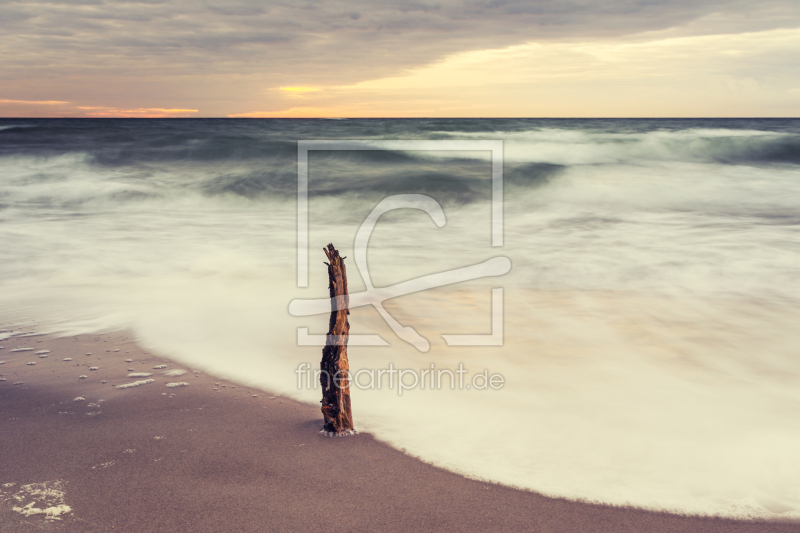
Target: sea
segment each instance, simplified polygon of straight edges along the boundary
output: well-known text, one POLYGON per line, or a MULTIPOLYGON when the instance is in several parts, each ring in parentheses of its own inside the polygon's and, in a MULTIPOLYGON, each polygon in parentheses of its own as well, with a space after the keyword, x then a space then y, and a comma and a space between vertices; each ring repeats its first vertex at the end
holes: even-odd
MULTIPOLYGON (((186 367, 316 405, 322 396, 313 372, 319 365, 329 314, 303 315, 291 311, 293 301, 329 298, 324 248, 330 242, 345 256, 351 295, 374 287, 388 299, 351 309, 349 355, 355 428, 424 461, 475 478, 564 498, 692 514, 747 518, 800 519, 800 119, 101 119, 0 119, 0 324, 13 331, 28 329, 66 335, 129 329, 144 346, 186 367), (483 263, 501 257, 511 269, 409 292, 392 289, 483 263), (356 236, 376 207, 398 201, 378 218, 359 253, 356 236), (298 164, 303 141, 342 141, 335 150, 315 143, 298 164), (493 141, 491 151, 451 141, 493 141), (471 335, 474 342, 447 344, 452 336, 471 335), (425 347, 396 333, 395 328, 425 340, 425 347), (306 169, 307 203, 297 193, 306 169), (426 141, 393 147, 385 141, 426 141)), ((19 341, 7 333, 0 345, 13 349, 19 341)))

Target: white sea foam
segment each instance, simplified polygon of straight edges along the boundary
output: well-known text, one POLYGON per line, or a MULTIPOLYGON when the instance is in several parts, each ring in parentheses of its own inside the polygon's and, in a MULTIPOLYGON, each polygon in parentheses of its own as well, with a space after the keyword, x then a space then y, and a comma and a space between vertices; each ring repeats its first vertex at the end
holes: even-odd
POLYGON ((127 374, 127 377, 147 377, 152 375, 152 373, 140 372, 135 372, 127 374))
POLYGON ((32 361, 30 361, 25 364, 29 365, 35 365, 36 363, 32 361))
POLYGON ((187 373, 187 371, 182 369, 173 369, 175 370, 170 370, 163 373, 164 377, 176 377, 181 376, 187 373))
POLYGON ((334 437, 332 438, 343 437, 354 436, 358 434, 358 431, 354 430, 348 430, 340 432, 330 432, 323 430, 319 433, 326 437, 334 437))
POLYGON ((154 369, 162 369, 167 368, 167 365, 161 364, 163 365, 157 365, 152 368, 154 369))
MULTIPOLYGON (((23 485, 14 493, 7 492, 9 500, 13 501, 11 510, 25 516, 43 515, 48 520, 60 520, 63 515, 71 512, 71 508, 64 503, 66 482, 61 480, 55 480, 23 485)), ((7 490, 15 485, 12 483, 3 485, 7 490)))
POLYGON ((153 379, 148 379, 146 380, 141 380, 130 383, 115 386, 117 387, 115 388, 122 389, 134 387, 140 386, 155 382, 155 380, 153 379))
POLYGON ((40 350, 36 352, 37 355, 48 354, 51 352, 48 350, 40 350))
POLYGON ((72 358, 64 358, 63 361, 72 361, 72 358))
POLYGON ((73 401, 77 402, 80 401, 85 401, 85 398, 83 397, 76 397, 73 401))
POLYGON ((174 382, 172 383, 168 383, 167 382, 166 387, 172 388, 177 387, 189 386, 189 383, 185 382, 174 382))
POLYGON ((20 352, 33 351, 33 348, 18 348, 10 350, 10 352, 20 352))

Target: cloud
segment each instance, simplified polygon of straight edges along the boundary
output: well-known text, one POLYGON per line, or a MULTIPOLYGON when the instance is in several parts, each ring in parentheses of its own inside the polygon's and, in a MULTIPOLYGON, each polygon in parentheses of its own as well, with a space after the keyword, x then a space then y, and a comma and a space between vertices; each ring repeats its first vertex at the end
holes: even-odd
POLYGON ((117 108, 105 106, 77 106, 66 101, 36 101, 5 99, 0 99, 0 114, 7 116, 24 116, 28 117, 37 116, 41 117, 64 116, 69 116, 121 118, 148 118, 187 117, 197 113, 198 109, 170 108, 117 108), (55 111, 48 109, 31 111, 29 105, 56 107, 55 111))
POLYGON ((658 32, 670 32, 673 37, 762 31, 800 26, 800 4, 794 0, 675 0, 670 2, 649 0, 497 0, 379 1, 352 0, 258 1, 254 0, 194 2, 187 0, 112 2, 95 1, 28 0, 0 2, 0 80, 9 98, 70 101, 90 105, 97 102, 119 109, 197 107, 205 115, 241 114, 268 103, 273 109, 290 108, 291 91, 273 91, 274 87, 315 87, 346 86, 388 77, 394 78, 459 54, 537 43, 544 45, 636 39, 658 32))
POLYGON ((79 109, 86 111, 85 116, 94 117, 141 118, 187 117, 199 112, 197 109, 175 109, 153 108, 121 109, 99 107, 97 106, 81 106, 79 109))
POLYGON ((15 100, 11 99, 0 99, 0 104, 14 104, 37 105, 60 105, 67 104, 70 102, 62 101, 54 101, 50 100, 46 101, 15 100))
POLYGON ((318 88, 308 87, 280 87, 279 90, 284 91, 291 93, 300 93, 317 92, 321 90, 318 88))
POLYGON ((260 118, 278 117, 483 116, 745 116, 796 116, 800 105, 800 71, 793 66, 800 63, 800 28, 739 34, 673 37, 641 41, 626 39, 517 45, 508 48, 459 53, 395 77, 389 77, 336 87, 306 96, 304 107, 292 106, 284 110, 242 113, 230 116, 260 118))

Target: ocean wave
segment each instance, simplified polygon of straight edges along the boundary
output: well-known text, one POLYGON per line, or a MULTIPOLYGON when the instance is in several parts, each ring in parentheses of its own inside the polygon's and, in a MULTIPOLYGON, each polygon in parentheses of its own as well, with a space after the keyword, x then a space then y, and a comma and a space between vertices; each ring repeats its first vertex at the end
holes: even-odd
POLYGON ((12 125, 0 125, 0 133, 7 131, 16 129, 21 128, 27 128, 34 127, 33 125, 25 124, 16 124, 12 125))
POLYGON ((491 136, 504 139, 506 161, 546 163, 560 165, 589 165, 646 162, 700 162, 730 164, 750 163, 755 164, 783 163, 800 164, 800 134, 770 131, 714 129, 660 130, 638 133, 623 132, 619 133, 543 128, 529 131, 478 133, 447 133, 450 138, 474 138, 491 136))

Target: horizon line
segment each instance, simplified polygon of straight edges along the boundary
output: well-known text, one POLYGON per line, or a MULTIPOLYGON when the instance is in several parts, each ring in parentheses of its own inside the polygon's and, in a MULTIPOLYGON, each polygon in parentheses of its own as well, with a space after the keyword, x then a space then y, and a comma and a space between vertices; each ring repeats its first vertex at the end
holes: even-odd
POLYGON ((117 117, 55 116, 50 117, 32 116, 0 116, 0 120, 10 120, 14 119, 23 120, 104 120, 388 120, 415 120, 426 119, 449 120, 504 120, 525 119, 568 120, 572 119, 589 120, 602 120, 617 119, 632 120, 673 119, 677 120, 698 119, 800 119, 800 116, 645 116, 571 116, 567 117, 557 116, 484 116, 478 117, 470 116, 448 117, 426 116, 402 117, 389 116, 379 117, 229 117, 135 117, 121 116, 117 117))

